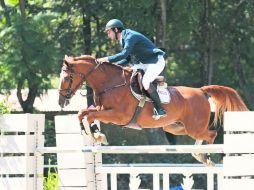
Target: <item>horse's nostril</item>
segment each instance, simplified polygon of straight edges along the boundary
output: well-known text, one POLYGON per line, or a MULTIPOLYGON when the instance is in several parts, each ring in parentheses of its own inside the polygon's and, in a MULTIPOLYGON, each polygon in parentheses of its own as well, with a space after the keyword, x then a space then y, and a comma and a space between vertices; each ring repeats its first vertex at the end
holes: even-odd
POLYGON ((67 106, 70 102, 70 100, 69 99, 65 99, 65 106, 67 106))
POLYGON ((62 109, 65 105, 66 98, 64 96, 60 95, 59 94, 59 99, 58 104, 59 104, 62 109))

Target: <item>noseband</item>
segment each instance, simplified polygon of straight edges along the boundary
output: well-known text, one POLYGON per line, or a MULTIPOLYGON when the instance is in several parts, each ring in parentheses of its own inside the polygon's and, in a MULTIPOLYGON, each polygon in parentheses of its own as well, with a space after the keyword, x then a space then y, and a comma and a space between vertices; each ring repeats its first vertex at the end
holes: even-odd
POLYGON ((67 64, 67 68, 68 67, 66 70, 64 69, 61 70, 65 72, 70 71, 68 78, 66 77, 69 82, 68 87, 67 89, 58 89, 61 96, 62 96, 67 99, 70 99, 75 91, 82 86, 84 80, 88 78, 101 64, 95 58, 95 62, 96 66, 94 67, 85 75, 83 73, 75 72, 74 69, 74 64, 67 64), (74 89, 70 88, 72 87, 73 79, 74 75, 78 75, 81 79, 79 83, 76 85, 74 89), (66 95, 63 95, 62 92, 66 92, 66 95))

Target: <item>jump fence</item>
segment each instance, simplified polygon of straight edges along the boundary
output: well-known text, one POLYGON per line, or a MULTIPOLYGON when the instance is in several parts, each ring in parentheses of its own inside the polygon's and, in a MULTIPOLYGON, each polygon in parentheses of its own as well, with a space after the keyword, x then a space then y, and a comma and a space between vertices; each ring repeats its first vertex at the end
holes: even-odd
POLYGON ((170 190, 170 184, 169 176, 173 174, 184 174, 182 186, 184 190, 191 189, 194 182, 192 178, 192 174, 203 174, 207 175, 207 190, 228 190, 251 189, 254 187, 254 112, 226 112, 224 119, 224 144, 218 145, 181 145, 125 146, 101 146, 95 143, 89 135, 81 135, 79 124, 76 115, 56 116, 55 119, 56 141, 57 147, 44 147, 44 130, 45 116, 42 114, 12 114, 0 116, 0 127, 1 131, 0 142, 0 190, 43 190, 43 155, 49 153, 57 153, 57 166, 59 177, 59 185, 61 190, 109 190, 122 190, 117 181, 118 175, 125 174, 129 174, 129 189, 134 190, 138 190, 141 182, 140 175, 148 174, 152 175, 153 183, 151 190, 170 190), (137 164, 133 163, 125 164, 102 164, 102 154, 182 154, 184 153, 224 153, 223 165, 218 164, 213 167, 207 167, 200 164, 137 164))

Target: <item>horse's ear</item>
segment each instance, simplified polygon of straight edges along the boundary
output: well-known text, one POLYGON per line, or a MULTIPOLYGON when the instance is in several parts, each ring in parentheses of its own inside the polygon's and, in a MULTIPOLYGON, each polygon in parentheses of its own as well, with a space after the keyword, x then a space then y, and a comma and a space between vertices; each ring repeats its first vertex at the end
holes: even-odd
POLYGON ((68 57, 66 54, 64 57, 64 64, 68 66, 69 66, 68 57))
POLYGON ((68 65, 73 63, 74 59, 73 57, 68 57, 70 56, 65 55, 64 60, 65 64, 67 64, 68 65))

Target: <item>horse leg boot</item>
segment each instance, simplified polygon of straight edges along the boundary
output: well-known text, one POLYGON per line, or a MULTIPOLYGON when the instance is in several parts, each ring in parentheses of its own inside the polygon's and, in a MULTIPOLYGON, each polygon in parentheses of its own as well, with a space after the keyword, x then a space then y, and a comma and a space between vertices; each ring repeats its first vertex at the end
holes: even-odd
POLYGON ((153 118, 156 120, 160 119, 162 117, 166 117, 166 112, 162 106, 161 103, 159 96, 153 84, 151 82, 149 89, 146 91, 149 93, 150 97, 153 101, 154 106, 155 110, 154 108, 154 113, 153 118))

